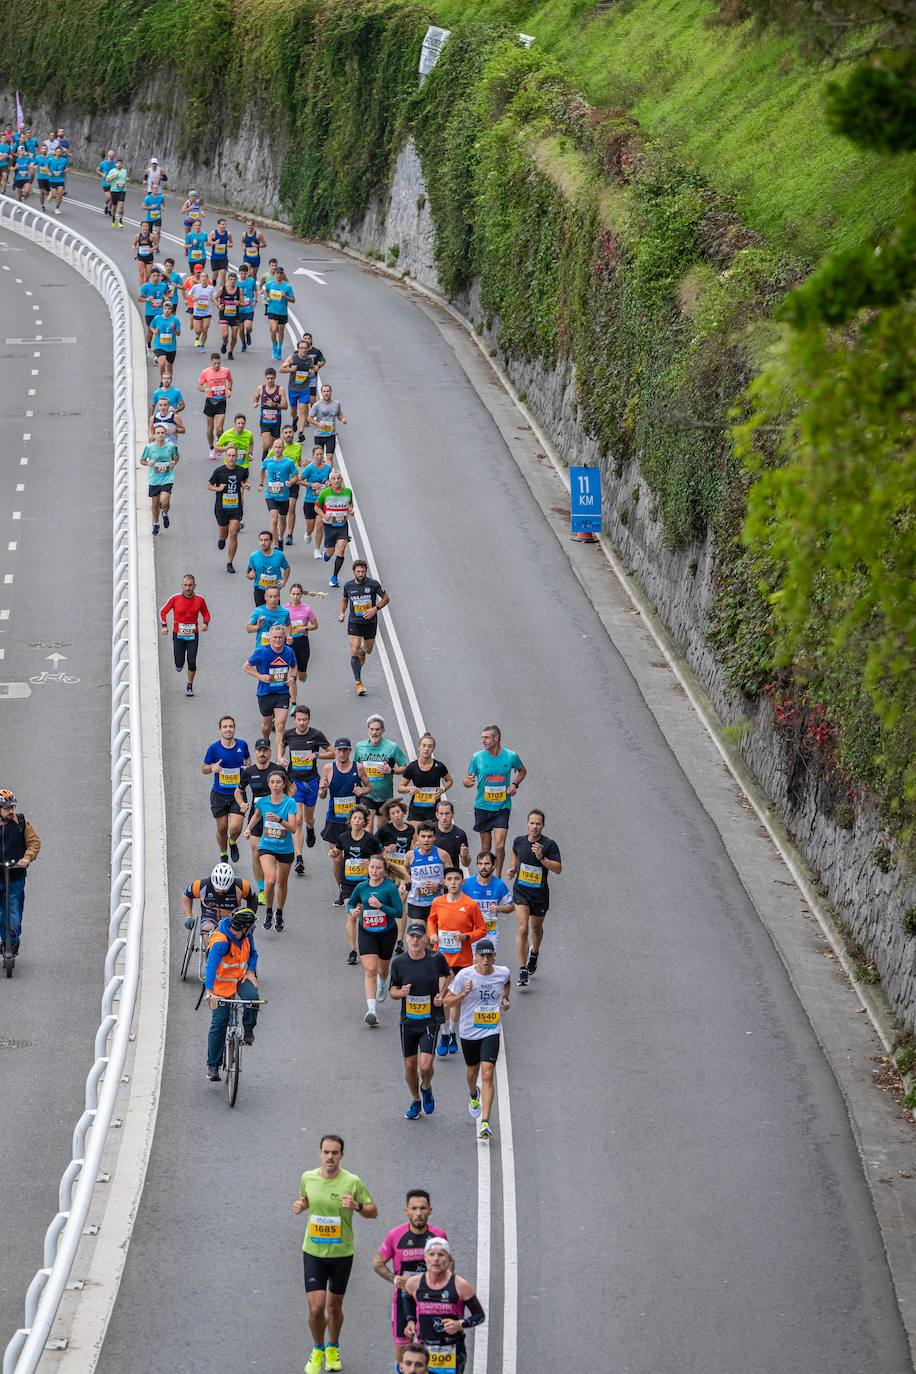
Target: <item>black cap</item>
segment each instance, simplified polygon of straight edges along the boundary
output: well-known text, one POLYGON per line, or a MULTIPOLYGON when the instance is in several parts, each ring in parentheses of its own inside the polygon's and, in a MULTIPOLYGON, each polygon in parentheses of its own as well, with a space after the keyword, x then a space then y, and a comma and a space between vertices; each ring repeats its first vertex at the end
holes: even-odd
POLYGON ((269 750, 271 747, 271 741, 265 738, 260 738, 255 741, 254 749, 266 748, 269 750))
POLYGON ((427 935, 427 929, 423 923, 418 921, 412 921, 407 923, 406 932, 409 935, 427 935))
POLYGON ((346 737, 340 737, 335 739, 334 746, 335 749, 347 749, 351 748, 351 740, 346 737))
POLYGON ((475 954, 495 953, 495 946, 490 938, 483 938, 476 943, 474 950, 475 954))

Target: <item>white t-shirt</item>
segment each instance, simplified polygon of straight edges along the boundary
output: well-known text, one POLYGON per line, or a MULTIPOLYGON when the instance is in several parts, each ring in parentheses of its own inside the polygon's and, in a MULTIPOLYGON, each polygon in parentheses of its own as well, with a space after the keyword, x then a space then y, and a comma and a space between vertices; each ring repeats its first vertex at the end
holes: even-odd
POLYGON ((461 1001, 459 1009, 459 1035, 464 1039, 480 1039, 501 1032, 501 999, 511 975, 508 967, 496 965, 492 974, 481 974, 473 966, 460 970, 455 977, 448 991, 459 994, 469 983, 473 990, 461 1001))

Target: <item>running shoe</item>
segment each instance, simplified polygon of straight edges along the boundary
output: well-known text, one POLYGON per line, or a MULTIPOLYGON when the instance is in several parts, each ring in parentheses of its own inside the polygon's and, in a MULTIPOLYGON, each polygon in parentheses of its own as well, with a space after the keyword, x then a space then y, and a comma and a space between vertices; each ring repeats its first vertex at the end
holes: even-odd
POLYGON ((320 1347, 314 1347, 304 1367, 304 1374, 320 1374, 323 1368, 324 1356, 324 1348, 320 1347))
POLYGON ((378 1002, 382 1002, 388 998, 388 980, 377 976, 377 983, 376 990, 378 1002))
POLYGON ((421 1102, 418 1100, 413 1100, 404 1114, 404 1117, 409 1120, 414 1120, 418 1119, 421 1113, 421 1102))
POLYGON ((374 1028, 378 1026, 378 1018, 376 1013, 371 1010, 367 1010, 364 1020, 367 1025, 374 1028))
POLYGON ((432 1114, 435 1109, 435 1099, 431 1087, 424 1088, 421 1084, 421 1095, 423 1112, 428 1115, 432 1114))
POLYGON ((207 1075, 209 1081, 217 1082, 221 1081, 219 1066, 214 1065, 210 1067, 208 1064, 207 1075))
POLYGON ((339 581, 336 574, 330 578, 328 583, 329 587, 334 588, 339 587, 339 581))
POLYGON ((332 904, 336 907, 340 907, 344 906, 346 899, 341 888, 339 889, 337 897, 334 900, 332 904))
POLYGON ((469 1098, 468 1108, 469 1114, 476 1119, 480 1117, 481 1111, 481 1104, 479 1094, 469 1098))
POLYGON ((457 1054, 458 1050, 458 1043, 457 1034, 450 1034, 449 1038, 448 1053, 451 1054, 457 1054))
POLYGON ((163 513, 162 518, 162 524, 164 528, 168 529, 170 525, 170 519, 167 513, 163 513))
MULTIPOLYGON (((327 1371, 342 1371, 342 1366, 338 1347, 331 1345, 326 1345, 325 1350, 325 1366, 327 1371)), ((278 348, 277 356, 278 360, 282 355, 278 348)))
POLYGON ((296 859, 294 868, 297 876, 304 876, 304 862, 302 857, 300 854, 296 859))
POLYGON ((238 845, 234 842, 230 842, 229 851, 230 859, 232 863, 238 863, 240 855, 238 845))
POLYGON ((221 550, 226 547, 226 540, 221 538, 217 542, 217 547, 221 550))
POLYGON ((266 912, 263 924, 265 930, 271 930, 273 923, 273 911, 269 907, 266 912))
POLYGON ((537 969, 538 963, 538 951, 530 951, 527 963, 527 970, 529 975, 534 973, 537 969))
MULTIPOLYGON (((367 690, 361 681, 357 681, 355 684, 355 690, 357 695, 361 697, 365 696, 367 694, 367 690)), ((336 579, 333 579, 334 582, 336 586, 336 579)))
POLYGON ((448 1044, 449 1038, 448 1034, 444 1034, 440 1039, 436 1049, 436 1056, 445 1058, 449 1052, 448 1044))
POLYGON ((523 989, 528 987, 529 979, 529 972, 527 966, 521 968, 519 971, 517 981, 517 987, 523 989))
POLYGON ((488 1122, 486 1121, 481 1121, 478 1130, 478 1139, 483 1140, 489 1140, 492 1136, 492 1131, 488 1122))
POLYGON ((310 848, 314 847, 316 843, 316 837, 314 827, 307 827, 306 836, 306 845, 310 848))
POLYGON ((347 964, 350 966, 356 966, 358 963, 358 956, 356 950, 350 950, 347 957, 347 964))
POLYGON ((281 908, 275 914, 275 930, 279 933, 283 931, 285 927, 285 924, 281 908))
POLYGON ((313 554, 313 559, 319 560, 323 558, 323 554, 321 550, 316 547, 313 554))
POLYGON ((152 532, 153 536, 157 536, 159 533, 159 524, 153 524, 152 528, 152 532))
POLYGON ((293 538, 292 534, 287 534, 285 540, 285 546, 292 546, 293 542, 293 538))
POLYGON ((226 567, 226 571, 230 574, 235 574, 236 571, 232 562, 227 562, 226 567))
POLYGON ((186 683, 186 697, 193 697, 194 695, 193 685, 190 683, 186 683))

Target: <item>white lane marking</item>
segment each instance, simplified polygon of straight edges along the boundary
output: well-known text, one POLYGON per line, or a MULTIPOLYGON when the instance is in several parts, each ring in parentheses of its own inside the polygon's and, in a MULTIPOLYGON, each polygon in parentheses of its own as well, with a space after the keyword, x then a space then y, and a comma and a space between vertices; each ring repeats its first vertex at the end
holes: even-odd
MULTIPOLYGON (((35 322, 36 325, 42 325, 43 321, 40 319, 36 319, 35 322)), ((41 341, 42 336, 36 334, 36 340, 41 341)))
POLYGON ((12 520, 16 521, 21 519, 21 511, 12 511, 12 520))
POLYGON ((13 552, 17 550, 17 541, 8 541, 8 551, 13 552))
POLYGON ((13 583, 14 578, 14 574, 10 573, 4 575, 4 585, 9 585, 13 583))
POLYGON ((26 290, 24 295, 31 297, 34 293, 30 290, 26 290))
MULTIPOLYGON (((33 311, 38 311, 40 308, 40 306, 34 303, 32 307, 33 311)), ((40 323, 40 321, 37 322, 40 323)))
POLYGON ((502 1374, 516 1374, 517 1361, 518 1287, 518 1246, 516 1190, 514 1148, 506 1041, 503 1035, 500 1057, 497 1062, 496 1079, 499 1098, 499 1125, 503 1191, 503 1225, 504 1269, 502 1374))
POLYGON ((3 270, 5 270, 9 271, 10 269, 8 265, 4 264, 2 266, 3 270))
POLYGON ((10 617, 10 609, 0 609, 0 621, 8 621, 10 617))
POLYGON ((28 441, 32 438, 30 432, 24 432, 22 437, 24 441, 28 441))
POLYGON ((22 284, 23 280, 23 279, 16 277, 15 280, 17 284, 22 284))
POLYGON ((23 492, 25 489, 25 483, 17 483, 16 486, 16 492, 23 492))
MULTIPOLYGON (((39 369, 36 368, 31 370, 31 374, 33 377, 39 375, 39 369)), ((34 355, 37 356, 39 355, 34 355)))
POLYGON ((27 392, 28 396, 36 396, 36 388, 29 388, 27 392))
POLYGON ((28 461, 29 461, 27 456, 22 456, 20 459, 20 466, 24 466, 28 465, 28 461))
MULTIPOLYGON (((39 351, 34 351, 33 354, 33 358, 40 358, 41 356, 41 352, 39 351)), ((34 375, 37 375, 37 369, 35 373, 34 375)))
POLYGON ((489 1355, 489 1333, 491 1321, 491 1311, 489 1302, 490 1272, 491 1186, 490 1151, 488 1143, 476 1143, 478 1167, 477 1248, 477 1267, 475 1289, 488 1319, 475 1329, 474 1342, 473 1374, 487 1374, 489 1355))
MULTIPOLYGON (((34 410, 27 410, 25 413, 25 418, 34 418, 34 410)), ((33 389, 29 394, 35 394, 33 389)))
POLYGON ((316 283, 321 286, 326 286, 327 284, 323 277, 317 272, 300 267, 294 270, 294 275, 306 275, 316 283))

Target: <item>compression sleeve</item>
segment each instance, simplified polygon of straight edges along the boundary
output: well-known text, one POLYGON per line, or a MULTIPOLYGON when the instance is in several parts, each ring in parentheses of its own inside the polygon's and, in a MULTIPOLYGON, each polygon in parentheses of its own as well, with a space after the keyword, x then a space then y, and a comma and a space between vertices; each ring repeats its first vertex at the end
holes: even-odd
POLYGON ((463 1329, 470 1329, 479 1325, 485 1320, 485 1314, 483 1309, 477 1296, 474 1295, 465 1301, 465 1308, 468 1314, 462 1321, 461 1325, 463 1329))

